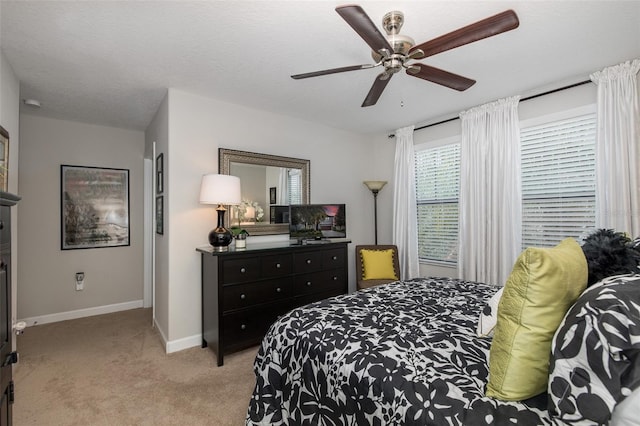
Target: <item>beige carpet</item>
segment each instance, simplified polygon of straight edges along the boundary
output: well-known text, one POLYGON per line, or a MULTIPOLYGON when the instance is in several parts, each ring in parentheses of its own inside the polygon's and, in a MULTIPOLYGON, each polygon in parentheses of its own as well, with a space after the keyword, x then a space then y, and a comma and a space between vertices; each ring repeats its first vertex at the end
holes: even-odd
POLYGON ((242 425, 255 380, 252 369, 257 347, 225 356, 225 366, 217 368, 215 354, 208 348, 193 348, 167 355, 155 330, 151 326, 151 309, 136 309, 128 311, 31 327, 17 341, 20 360, 14 371, 16 401, 12 412, 15 426, 35 425, 242 425))

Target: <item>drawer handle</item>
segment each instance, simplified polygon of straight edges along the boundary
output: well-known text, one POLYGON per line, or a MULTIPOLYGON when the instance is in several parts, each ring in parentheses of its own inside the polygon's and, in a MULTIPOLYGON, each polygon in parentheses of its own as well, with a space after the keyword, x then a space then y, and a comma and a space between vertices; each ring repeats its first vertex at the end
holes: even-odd
POLYGON ((334 255, 332 258, 332 260, 337 260, 338 258, 338 257, 334 255))
POLYGON ((312 282, 311 281, 307 281, 306 284, 309 288, 312 284, 312 282))
POLYGON ((337 276, 333 276, 332 280, 333 279, 335 281, 339 280, 338 279, 338 277, 337 276))
POLYGON ((4 229, 4 221, 0 221, 0 230, 4 229))
POLYGON ((246 273, 246 270, 243 266, 240 270, 241 273, 246 273))
POLYGON ((312 263, 311 259, 307 259, 306 262, 307 264, 311 264, 312 263))
POLYGON ((242 324, 240 327, 241 330, 246 330, 246 328, 247 328, 245 324, 242 324))
POLYGON ((277 269, 281 268, 281 264, 279 263, 277 263, 276 266, 277 269))
POLYGON ((276 292, 278 293, 282 292, 282 290, 279 286, 277 289, 276 287, 276 292))
POLYGON ((245 298, 246 300, 246 295, 245 294, 241 294, 240 297, 240 299, 244 300, 245 298))

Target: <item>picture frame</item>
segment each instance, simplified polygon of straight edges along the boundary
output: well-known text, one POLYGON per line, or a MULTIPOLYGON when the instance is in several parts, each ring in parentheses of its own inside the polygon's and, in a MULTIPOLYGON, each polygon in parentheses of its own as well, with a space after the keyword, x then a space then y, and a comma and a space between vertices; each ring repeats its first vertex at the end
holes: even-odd
POLYGON ((68 165, 61 165, 61 250, 118 247, 130 245, 129 169, 123 169, 68 165))
POLYGON ((9 133, 0 125, 0 190, 7 192, 8 190, 8 174, 9 170, 8 166, 9 158, 9 133))
POLYGON ((276 187, 270 187, 269 191, 270 197, 270 204, 276 204, 277 192, 277 191, 276 187))
POLYGON ((158 194, 162 194, 163 192, 163 180, 164 172, 163 168, 164 164, 163 157, 163 153, 161 153, 157 156, 156 161, 156 193, 158 194))
POLYGON ((163 235, 163 221, 164 213, 163 215, 164 205, 163 198, 164 198, 161 194, 160 196, 156 196, 156 207, 155 212, 156 216, 156 233, 160 235, 163 235))

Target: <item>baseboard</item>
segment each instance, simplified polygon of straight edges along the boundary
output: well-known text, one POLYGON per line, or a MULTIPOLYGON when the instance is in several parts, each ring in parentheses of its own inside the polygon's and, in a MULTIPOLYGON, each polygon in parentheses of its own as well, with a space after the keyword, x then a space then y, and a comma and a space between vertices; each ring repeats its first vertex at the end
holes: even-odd
POLYGON ((24 318, 18 321, 24 321, 28 327, 41 324, 45 324, 74 319, 117 312, 122 311, 139 308, 143 308, 143 300, 137 300, 133 301, 84 309, 32 317, 28 318, 24 318))
POLYGON ((202 344, 202 335, 198 334, 198 335, 187 337, 181 339, 170 341, 165 341, 165 347, 166 353, 171 353, 194 347, 200 347, 202 344))

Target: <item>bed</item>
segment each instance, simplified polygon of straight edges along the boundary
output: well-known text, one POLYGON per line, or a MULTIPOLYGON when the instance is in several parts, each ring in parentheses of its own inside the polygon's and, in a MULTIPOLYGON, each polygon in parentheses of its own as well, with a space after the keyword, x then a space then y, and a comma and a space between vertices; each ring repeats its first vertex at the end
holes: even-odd
POLYGON ((485 284, 445 278, 431 278, 400 281, 320 301, 291 311, 273 324, 264 339, 255 361, 256 385, 248 407, 246 425, 385 425, 389 424, 424 425, 493 425, 500 424, 541 425, 561 423, 593 424, 598 422, 586 417, 595 400, 601 402, 596 415, 608 420, 616 404, 640 386, 640 368, 632 368, 640 359, 640 325, 632 320, 622 321, 619 316, 640 320, 640 279, 635 278, 600 283, 589 288, 570 310, 555 336, 550 381, 555 387, 554 392, 518 402, 502 401, 485 396, 491 338, 477 337, 478 316, 497 289, 485 284), (585 360, 593 383, 601 384, 590 388, 588 383, 562 379, 576 371, 576 359, 585 360), (611 326, 597 327, 593 319, 602 315, 602 309, 618 321, 611 326), (603 340, 616 341, 617 354, 611 355, 613 345, 602 345, 603 340), (625 294, 622 308, 616 295, 618 288, 625 294), (605 367, 590 369, 589 362, 605 367), (591 308, 599 300, 599 309, 591 308))

